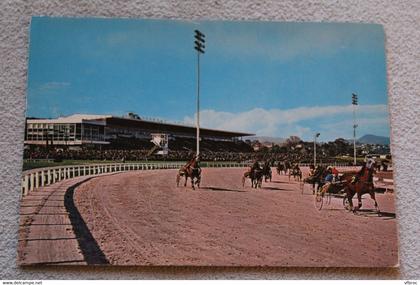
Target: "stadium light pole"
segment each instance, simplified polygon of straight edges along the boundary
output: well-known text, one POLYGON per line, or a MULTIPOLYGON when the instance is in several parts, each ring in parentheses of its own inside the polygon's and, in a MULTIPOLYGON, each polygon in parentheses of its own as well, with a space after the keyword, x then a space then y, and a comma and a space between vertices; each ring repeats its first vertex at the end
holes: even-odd
POLYGON ((200 114, 199 116, 200 110, 200 54, 204 54, 205 42, 204 37, 205 39, 205 35, 198 30, 195 30, 195 34, 194 38, 195 38, 194 44, 195 42, 195 46, 194 48, 197 52, 197 89, 196 110, 197 108, 196 117, 196 157, 198 160, 199 156, 199 152, 200 130, 200 114))
POLYGON ((316 141, 317 137, 321 136, 320 135, 320 133, 316 133, 314 136, 314 167, 316 167, 316 141))
POLYGON ((353 136, 354 154, 354 164, 355 166, 357 162, 356 159, 356 129, 358 126, 356 123, 356 107, 358 104, 358 95, 354 93, 352 93, 352 97, 353 113, 353 136))

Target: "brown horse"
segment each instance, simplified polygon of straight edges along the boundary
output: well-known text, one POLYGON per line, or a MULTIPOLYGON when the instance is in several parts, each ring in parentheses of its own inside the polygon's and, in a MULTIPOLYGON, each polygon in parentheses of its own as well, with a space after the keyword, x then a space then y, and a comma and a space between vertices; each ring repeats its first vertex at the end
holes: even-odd
POLYGON ((302 172, 297 164, 296 165, 292 167, 289 171, 289 180, 290 182, 290 177, 293 176, 296 182, 297 179, 297 181, 301 181, 302 177, 302 172))
POLYGON ((318 166, 313 170, 314 171, 309 173, 309 176, 306 177, 302 180, 301 181, 300 185, 302 193, 303 194, 304 193, 304 189, 305 183, 313 185, 312 186, 312 194, 315 194, 315 185, 318 184, 317 190, 318 189, 323 186, 323 177, 325 177, 326 168, 322 166, 318 166))
POLYGON ((186 187, 188 178, 192 179, 191 180, 191 185, 193 190, 195 189, 195 185, 197 185, 200 189, 201 175, 201 170, 195 157, 192 160, 185 165, 180 168, 177 174, 176 181, 178 187, 179 185, 180 179, 183 175, 185 178, 184 187, 186 187))
POLYGON ((263 166, 262 171, 262 173, 264 177, 265 183, 269 179, 270 183, 272 179, 272 171, 270 165, 271 164, 267 161, 266 161, 263 166))
POLYGON ((354 212, 358 211, 362 206, 362 201, 361 199, 362 195, 369 193, 371 198, 375 201, 375 210, 380 213, 379 207, 375 197, 375 194, 373 180, 373 175, 375 171, 374 168, 374 162, 370 167, 366 166, 362 167, 361 171, 355 176, 351 180, 347 178, 347 184, 345 188, 346 195, 345 200, 349 204, 346 208, 354 212), (358 203, 358 207, 353 207, 352 197, 357 193, 358 203))
POLYGON ((285 176, 286 175, 286 171, 285 166, 282 162, 278 162, 276 170, 277 170, 277 174, 280 175, 284 172, 285 176))
POLYGON ((263 176, 263 171, 260 169, 255 169, 251 167, 243 174, 242 180, 243 188, 245 185, 246 178, 249 178, 251 181, 251 187, 254 188, 261 188, 262 184, 263 176))

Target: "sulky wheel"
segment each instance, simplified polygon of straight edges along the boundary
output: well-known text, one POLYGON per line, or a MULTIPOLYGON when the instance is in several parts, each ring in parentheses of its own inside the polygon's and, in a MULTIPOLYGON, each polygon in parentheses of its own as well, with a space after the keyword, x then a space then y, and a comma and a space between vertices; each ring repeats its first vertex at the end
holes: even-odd
POLYGON ((316 195, 315 196, 315 207, 319 210, 321 210, 323 205, 323 203, 324 193, 321 191, 317 191, 316 195))
POLYGON ((327 193, 326 200, 326 205, 330 205, 332 197, 331 193, 327 193))

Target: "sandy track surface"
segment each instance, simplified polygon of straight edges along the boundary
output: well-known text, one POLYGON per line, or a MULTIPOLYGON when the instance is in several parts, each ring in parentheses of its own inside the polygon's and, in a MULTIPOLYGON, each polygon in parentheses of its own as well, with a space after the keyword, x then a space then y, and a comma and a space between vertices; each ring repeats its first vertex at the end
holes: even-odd
POLYGON ((314 198, 307 184, 303 196, 296 181, 289 181, 287 176, 274 174, 272 183, 263 183, 263 189, 251 189, 249 181, 243 189, 240 178, 245 169, 233 168, 218 169, 204 168, 202 175, 202 187, 194 191, 190 186, 175 187, 176 170, 158 170, 129 172, 92 179, 78 187, 74 193, 74 203, 100 249, 110 264, 121 265, 205 265, 228 266, 395 266, 398 262, 397 233, 393 194, 377 194, 377 200, 384 215, 380 217, 372 211, 373 205, 368 195, 364 196, 363 206, 366 210, 356 215, 343 210, 342 199, 333 198, 331 204, 318 211, 314 205, 314 198))
POLYGON ((76 186, 90 177, 80 177, 70 180, 62 181, 45 187, 40 191, 33 191, 21 200, 20 209, 20 218, 18 248, 18 255, 17 260, 19 265, 44 264, 58 265, 73 264, 87 264, 78 242, 79 239, 78 234, 79 223, 75 221, 76 216, 72 210, 70 205, 72 200, 69 195, 69 191, 73 191, 76 186))
POLYGON ((99 177, 104 175, 100 175, 84 176, 62 181, 43 187, 31 192, 20 200, 20 218, 17 263, 24 266, 37 264, 56 265, 75 265, 98 264, 107 264, 108 262, 94 239, 77 209, 74 204, 74 192, 77 187, 94 177, 99 177))

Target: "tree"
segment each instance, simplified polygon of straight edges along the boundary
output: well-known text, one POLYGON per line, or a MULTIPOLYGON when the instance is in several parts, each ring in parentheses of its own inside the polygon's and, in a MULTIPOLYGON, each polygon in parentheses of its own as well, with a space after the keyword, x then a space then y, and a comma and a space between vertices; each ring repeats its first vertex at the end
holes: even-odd
POLYGON ((343 138, 339 138, 335 140, 334 143, 336 150, 336 155, 343 155, 347 154, 350 150, 349 149, 351 145, 344 139, 343 138))
POLYGON ((301 138, 300 138, 297 136, 290 136, 290 137, 286 139, 286 145, 289 146, 294 146, 302 142, 301 138))

